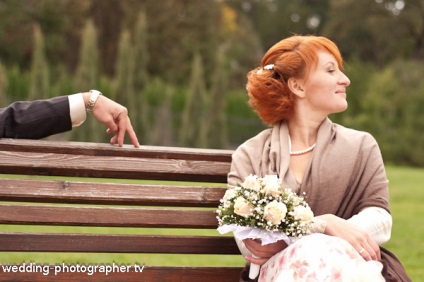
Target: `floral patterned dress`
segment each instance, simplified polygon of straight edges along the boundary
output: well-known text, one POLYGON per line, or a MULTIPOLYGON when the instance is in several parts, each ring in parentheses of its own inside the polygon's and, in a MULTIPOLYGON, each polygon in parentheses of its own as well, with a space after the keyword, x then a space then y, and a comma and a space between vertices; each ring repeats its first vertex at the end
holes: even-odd
POLYGON ((291 245, 281 252, 272 257, 267 263, 262 266, 259 278, 259 281, 267 282, 276 281, 288 281, 311 282, 319 281, 344 282, 374 282, 385 281, 381 273, 383 267, 381 263, 377 261, 365 261, 359 253, 346 241, 340 238, 321 234, 313 234, 304 237, 291 245))

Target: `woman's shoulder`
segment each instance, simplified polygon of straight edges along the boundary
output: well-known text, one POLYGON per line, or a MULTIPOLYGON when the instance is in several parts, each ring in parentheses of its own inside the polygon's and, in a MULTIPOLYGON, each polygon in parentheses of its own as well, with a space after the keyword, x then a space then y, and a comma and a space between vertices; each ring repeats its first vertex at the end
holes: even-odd
POLYGON ((250 138, 245 141, 240 145, 238 147, 236 150, 243 150, 253 148, 258 148, 259 146, 263 146, 270 138, 272 132, 272 128, 267 128, 260 132, 256 135, 250 138))
POLYGON ((333 123, 333 129, 335 130, 337 138, 342 138, 349 142, 350 143, 354 143, 358 144, 358 142, 363 143, 373 144, 377 143, 376 139, 374 137, 371 133, 364 131, 347 127, 344 126, 336 123, 333 123))
POLYGON ((228 175, 228 183, 233 186, 243 181, 245 177, 252 173, 259 175, 260 173, 260 163, 269 143, 272 130, 270 129, 266 129, 261 132, 255 136, 247 140, 243 143, 233 152, 232 157, 232 161, 231 170, 228 175))

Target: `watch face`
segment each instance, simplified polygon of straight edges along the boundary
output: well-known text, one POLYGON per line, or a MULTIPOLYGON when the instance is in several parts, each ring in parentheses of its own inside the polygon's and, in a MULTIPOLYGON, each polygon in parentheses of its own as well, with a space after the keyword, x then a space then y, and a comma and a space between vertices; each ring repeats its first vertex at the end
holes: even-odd
POLYGON ((99 91, 95 90, 90 90, 91 95, 89 100, 87 104, 86 110, 90 112, 93 110, 97 100, 100 94, 101 95, 103 94, 99 91))

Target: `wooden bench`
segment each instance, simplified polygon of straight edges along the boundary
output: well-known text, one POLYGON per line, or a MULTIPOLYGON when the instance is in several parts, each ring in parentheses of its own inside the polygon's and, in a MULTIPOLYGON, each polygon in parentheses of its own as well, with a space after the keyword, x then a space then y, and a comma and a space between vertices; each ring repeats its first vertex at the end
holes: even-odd
MULTIPOLYGON (((173 235, 74 233, 32 232, 31 225, 56 226, 72 226, 111 227, 216 229, 217 225, 215 210, 225 191, 226 176, 229 170, 231 158, 231 150, 220 150, 143 146, 138 149, 128 145, 121 148, 107 144, 29 140, 0 139, 0 252, 63 252, 86 253, 138 253, 142 261, 143 254, 201 254, 234 255, 240 254, 232 236, 213 235, 173 235), (5 232, 1 225, 28 225, 26 232, 5 232), (16 177, 10 175, 23 175, 26 177, 16 177), (135 184, 128 183, 129 178, 135 184)), ((142 272, 133 265, 120 269, 115 265, 104 266, 92 275, 87 275, 88 265, 83 266, 78 270, 75 264, 54 276, 55 269, 62 261, 49 265, 49 274, 22 272, 8 272, 0 268, 0 281, 234 281, 238 281, 242 266, 155 266, 145 265, 142 272), (106 267, 115 267, 113 272, 105 274, 106 267)), ((23 265, 15 264, 15 270, 23 265)), ((4 265, 8 263, 0 261, 4 265)))

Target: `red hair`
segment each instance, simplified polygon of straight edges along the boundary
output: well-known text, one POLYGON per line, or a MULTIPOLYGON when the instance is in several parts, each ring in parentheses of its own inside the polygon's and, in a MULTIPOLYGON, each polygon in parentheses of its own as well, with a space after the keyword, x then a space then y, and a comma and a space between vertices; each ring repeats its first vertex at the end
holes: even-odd
POLYGON ((302 36, 296 35, 280 41, 270 48, 263 57, 261 63, 261 68, 256 68, 250 71, 247 75, 248 80, 246 88, 249 96, 249 104, 255 111, 263 122, 269 125, 273 125, 281 121, 290 119, 294 113, 296 98, 287 85, 288 78, 296 78, 307 79, 311 68, 316 66, 318 59, 318 51, 324 51, 328 52, 334 56, 340 69, 343 70, 342 58, 339 50, 335 43, 325 37, 313 36, 302 36), (263 67, 271 64, 275 65, 269 70, 263 69, 263 67))

